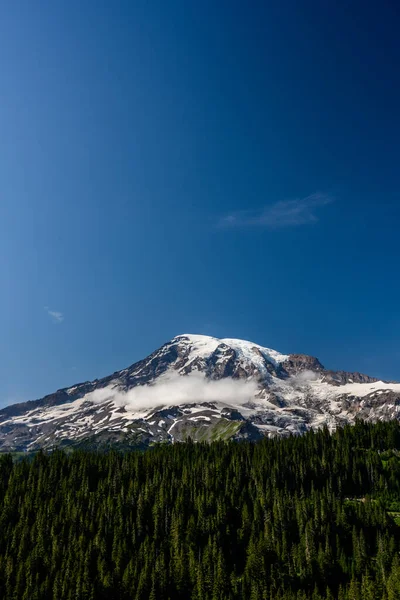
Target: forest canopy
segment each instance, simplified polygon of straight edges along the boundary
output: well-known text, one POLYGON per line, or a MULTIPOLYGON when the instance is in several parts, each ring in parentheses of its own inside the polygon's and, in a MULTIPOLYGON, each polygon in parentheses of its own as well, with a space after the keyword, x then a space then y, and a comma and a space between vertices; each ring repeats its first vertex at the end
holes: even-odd
POLYGON ((101 452, 76 451, 68 455, 58 450, 16 460, 10 455, 0 456, 0 597, 9 600, 265 600, 394 600, 400 597, 400 428, 397 422, 370 424, 360 422, 331 433, 326 429, 284 439, 265 440, 255 443, 189 443, 156 446, 149 451, 101 452))

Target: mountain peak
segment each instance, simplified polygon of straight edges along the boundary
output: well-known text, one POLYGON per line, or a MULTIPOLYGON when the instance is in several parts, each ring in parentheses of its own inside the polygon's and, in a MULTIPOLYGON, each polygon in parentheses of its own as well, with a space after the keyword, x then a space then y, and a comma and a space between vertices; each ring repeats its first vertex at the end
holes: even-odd
POLYGON ((301 354, 285 354, 249 341, 231 338, 220 338, 196 334, 183 334, 175 337, 144 359, 107 377, 60 390, 39 400, 7 407, 0 411, 0 450, 30 450, 57 445, 100 447, 111 444, 146 447, 154 443, 185 440, 188 436, 196 440, 231 439, 257 439, 263 436, 283 436, 326 425, 333 429, 339 424, 352 423, 357 417, 372 421, 398 417, 400 402, 400 384, 383 382, 362 374, 328 370, 315 358, 301 354))
POLYGON ((261 354, 267 360, 276 366, 287 360, 290 357, 277 351, 246 340, 231 338, 218 338, 210 336, 195 334, 183 334, 173 338, 172 342, 187 344, 192 352, 198 355, 208 356, 214 352, 220 346, 226 346, 231 349, 240 357, 244 360, 254 360, 254 357, 261 354))

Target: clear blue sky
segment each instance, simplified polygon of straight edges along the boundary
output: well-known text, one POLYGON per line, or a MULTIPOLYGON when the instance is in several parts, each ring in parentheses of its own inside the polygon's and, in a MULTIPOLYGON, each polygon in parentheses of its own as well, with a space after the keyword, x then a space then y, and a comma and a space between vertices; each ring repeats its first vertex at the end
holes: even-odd
POLYGON ((181 1, 72 2, 2 2, 0 15, 0 404, 32 399, 75 382, 100 377, 140 359, 174 335, 187 332, 248 339, 284 352, 315 354, 328 367, 363 371, 383 378, 400 379, 399 175, 400 101, 398 29, 400 14, 394 2, 370 3, 287 2, 181 1))

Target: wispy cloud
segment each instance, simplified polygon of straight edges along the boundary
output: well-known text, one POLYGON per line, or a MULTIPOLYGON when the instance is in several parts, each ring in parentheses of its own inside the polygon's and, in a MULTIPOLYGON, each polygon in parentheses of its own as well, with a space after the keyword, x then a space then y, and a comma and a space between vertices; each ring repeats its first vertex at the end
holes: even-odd
POLYGON ((44 308, 47 313, 54 323, 60 323, 64 321, 64 315, 61 311, 51 310, 48 306, 44 307, 44 308))
POLYGON ((118 405, 130 410, 147 412, 152 409, 188 404, 194 404, 204 402, 221 402, 231 406, 234 405, 239 406, 254 400, 255 395, 258 389, 255 381, 245 381, 228 378, 220 380, 207 380, 203 374, 198 372, 192 372, 185 376, 174 373, 161 376, 154 385, 144 385, 133 388, 126 392, 115 387, 109 387, 98 389, 88 394, 87 399, 97 403, 101 403, 107 400, 111 400, 118 405))
POLYGON ((224 228, 255 227, 274 229, 289 227, 294 227, 314 223, 319 220, 317 213, 319 209, 331 203, 334 199, 326 194, 319 193, 315 193, 306 197, 290 200, 280 201, 265 207, 261 210, 256 211, 246 210, 235 212, 225 216, 219 221, 219 226, 224 228))

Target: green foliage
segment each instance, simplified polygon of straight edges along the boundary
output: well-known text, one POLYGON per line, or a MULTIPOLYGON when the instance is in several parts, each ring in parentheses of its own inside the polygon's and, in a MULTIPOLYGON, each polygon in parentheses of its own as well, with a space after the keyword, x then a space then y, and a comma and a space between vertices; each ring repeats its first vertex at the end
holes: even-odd
POLYGON ((299 437, 250 443, 203 442, 156 446, 147 452, 99 453, 80 450, 67 454, 57 450, 48 454, 40 452, 26 460, 13 461, 10 455, 0 456, 0 597, 9 600, 356 600, 392 600, 400 598, 400 530, 399 526, 400 488, 400 428, 397 422, 373 424, 358 423, 330 435, 326 429, 299 437))

